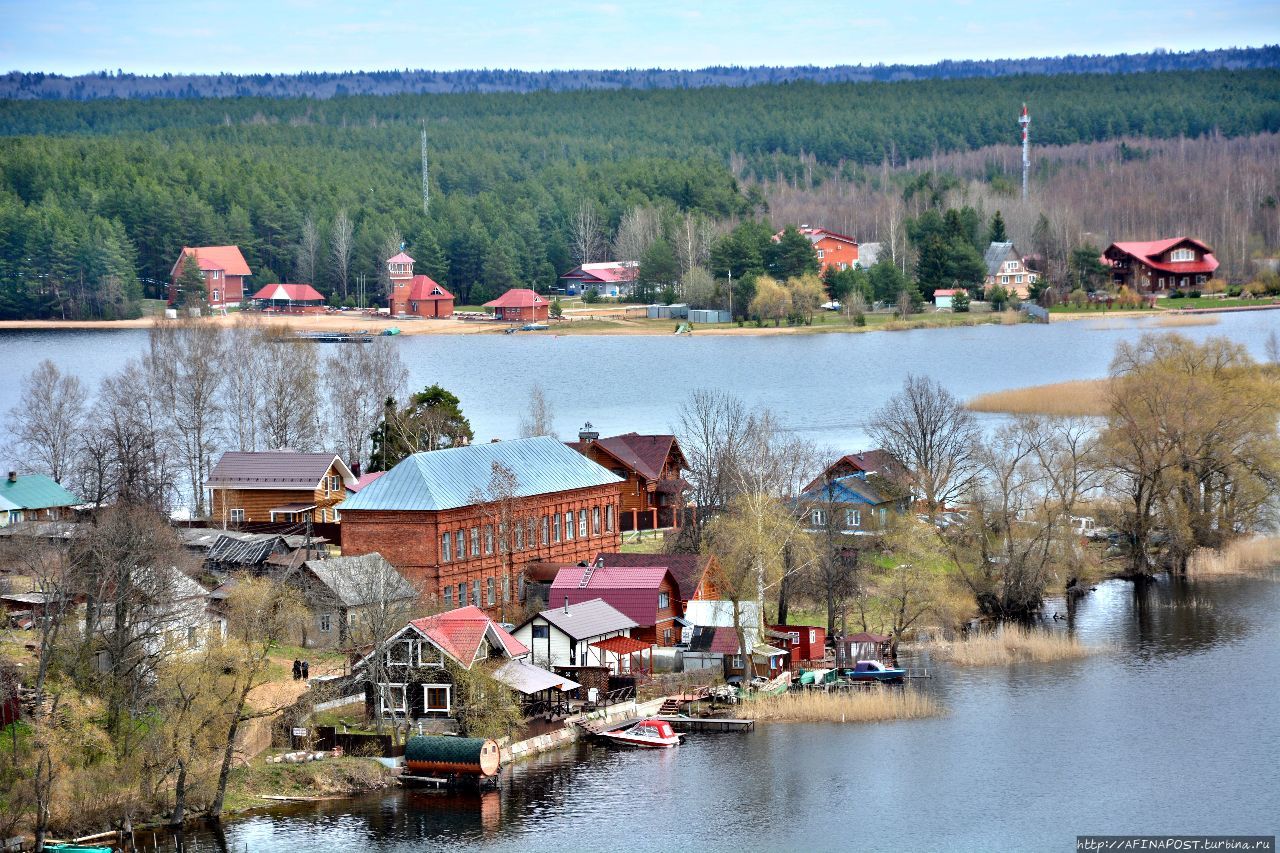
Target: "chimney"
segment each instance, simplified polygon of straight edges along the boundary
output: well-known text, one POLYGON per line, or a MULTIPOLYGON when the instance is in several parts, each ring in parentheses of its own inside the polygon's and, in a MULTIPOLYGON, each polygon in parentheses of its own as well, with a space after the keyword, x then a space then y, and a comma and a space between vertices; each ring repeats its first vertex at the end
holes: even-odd
POLYGON ((569 598, 566 594, 564 597, 564 612, 567 616, 569 613, 569 598))
POLYGON ((590 444, 599 438, 599 432, 595 430, 590 422, 586 422, 580 430, 578 434, 579 440, 585 444, 590 444))
POLYGON ((18 478, 17 472, 12 470, 8 472, 8 482, 12 483, 16 483, 18 478))

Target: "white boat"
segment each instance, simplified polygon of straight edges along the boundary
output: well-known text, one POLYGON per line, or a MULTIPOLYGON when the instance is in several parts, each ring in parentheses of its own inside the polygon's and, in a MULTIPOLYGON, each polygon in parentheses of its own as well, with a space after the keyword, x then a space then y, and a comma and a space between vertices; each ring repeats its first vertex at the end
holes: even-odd
POLYGON ((655 719, 645 719, 627 728, 603 732, 600 736, 614 743, 642 748, 666 748, 678 745, 681 739, 674 731, 668 721, 655 719))

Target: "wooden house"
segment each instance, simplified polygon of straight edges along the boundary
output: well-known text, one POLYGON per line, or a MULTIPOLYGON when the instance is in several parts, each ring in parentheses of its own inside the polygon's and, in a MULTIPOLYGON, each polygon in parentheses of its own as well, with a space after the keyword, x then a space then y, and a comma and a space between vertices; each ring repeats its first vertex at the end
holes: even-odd
POLYGON ((546 298, 531 289, 510 289, 496 299, 486 303, 484 307, 493 308, 495 319, 500 321, 530 323, 528 322, 544 322, 548 320, 550 304, 546 298))
POLYGON ((252 274, 238 246, 227 246, 183 247, 179 257, 172 267, 167 300, 171 306, 178 301, 177 282, 186 259, 191 257, 195 260, 205 284, 206 301, 210 308, 219 309, 239 307, 245 299, 245 279, 252 274))
POLYGON ((309 284, 297 284, 280 283, 265 286, 253 295, 253 300, 263 310, 277 313, 298 314, 306 314, 323 313, 326 309, 325 298, 309 284))
MULTIPOLYGON (((801 225, 797 230, 811 241, 817 255, 820 267, 820 272, 824 273, 830 268, 841 270, 850 269, 859 264, 859 243, 853 238, 828 229, 801 225)), ((781 240, 783 232, 779 232, 772 238, 775 243, 781 240)))
POLYGON ((890 516, 907 512, 910 506, 910 497, 891 489, 886 482, 874 480, 861 472, 831 479, 814 489, 806 490, 797 500, 800 509, 807 517, 807 529, 818 531, 835 530, 842 534, 857 535, 882 532, 888 525, 890 516))
POLYGON ((414 583, 448 607, 473 603, 501 616, 513 611, 513 588, 525 563, 570 563, 587 560, 601 550, 617 550, 621 543, 618 521, 620 478, 552 438, 543 437, 465 446, 414 454, 346 500, 341 507, 343 554, 380 553, 414 583), (495 463, 515 474, 516 488, 508 498, 487 498, 495 463))
POLYGON ((453 315, 455 308, 455 297, 427 275, 413 273, 414 259, 402 251, 386 261, 391 287, 389 298, 389 313, 394 317, 447 318, 453 315))
POLYGON ((374 554, 307 560, 302 565, 302 571, 293 576, 292 581, 301 588, 311 616, 307 645, 321 647, 345 647, 351 643, 353 627, 358 628, 360 622, 377 624, 396 612, 409 610, 418 600, 418 591, 380 555, 374 554))
POLYGON ((986 272, 983 289, 988 290, 998 284, 1025 301, 1030 295, 1029 287, 1038 280, 1039 275, 1028 267, 1025 259, 1016 249, 1012 242, 991 242, 984 254, 986 272))
POLYGON ((769 630, 789 637, 788 650, 791 656, 791 666, 796 667, 808 661, 822 661, 826 655, 826 632, 824 628, 804 625, 772 625, 769 630))
POLYGON ((79 499, 51 478, 41 474, 19 474, 15 471, 9 471, 5 480, 0 483, 0 527, 22 522, 44 522, 64 520, 70 518, 73 507, 80 503, 79 499))
POLYGON ((601 599, 636 623, 629 633, 631 638, 653 645, 674 646, 680 641, 678 587, 670 572, 664 567, 603 568, 589 565, 565 567, 559 571, 549 593, 549 601, 552 607, 566 604, 570 606, 596 598, 601 599))
POLYGON ((887 480, 896 487, 905 489, 907 485, 907 473, 905 467, 890 453, 881 448, 844 455, 835 461, 810 483, 805 487, 805 491, 811 491, 819 488, 826 482, 851 474, 862 473, 873 481, 876 476, 887 480))
POLYGON ((1145 242, 1113 242, 1104 252, 1100 260, 1109 268, 1112 285, 1116 287, 1126 286, 1139 293, 1163 294, 1174 289, 1201 289, 1214 275, 1219 264, 1208 245, 1187 236, 1145 242))
POLYGON ((594 643, 613 637, 629 637, 632 629, 637 627, 636 622, 599 597, 574 604, 551 607, 529 618, 511 632, 520 643, 530 649, 532 661, 546 668, 569 667, 604 667, 615 673, 625 672, 625 657, 607 651, 594 643))
POLYGON ((602 438, 588 422, 579 432, 579 440, 568 445, 623 479, 621 514, 623 531, 677 527, 681 525, 689 484, 681 475, 687 463, 674 435, 628 433, 602 438))
POLYGON ((336 455, 279 450, 262 452, 225 452, 212 471, 206 484, 211 496, 211 520, 222 526, 246 523, 276 522, 299 523, 308 520, 325 523, 339 521, 337 506, 346 498, 348 489, 356 484, 356 479, 345 463, 336 455))

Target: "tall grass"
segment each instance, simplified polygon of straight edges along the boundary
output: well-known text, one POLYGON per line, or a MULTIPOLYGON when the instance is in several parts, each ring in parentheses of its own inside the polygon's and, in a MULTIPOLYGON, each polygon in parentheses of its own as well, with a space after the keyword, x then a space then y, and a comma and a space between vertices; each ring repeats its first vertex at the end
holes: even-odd
POLYGON ((1183 327, 1217 325, 1220 321, 1218 317, 1213 315, 1167 314, 1158 317, 1154 325, 1161 327, 1183 327))
POLYGON ((933 652, 953 663, 962 666, 995 666, 1029 662, 1039 663, 1084 658, 1098 651, 1098 647, 1086 646, 1070 635, 1028 628, 1024 626, 1005 626, 994 632, 971 635, 963 640, 951 641, 939 641, 929 646, 933 652))
POLYGON ((943 709, 932 697, 908 688, 874 688, 829 691, 813 690, 766 697, 744 704, 742 712, 744 717, 761 721, 784 722, 874 722, 905 719, 918 719, 940 715, 943 709))
POLYGON ((1280 565, 1280 537, 1271 536, 1236 540, 1221 549, 1199 548, 1192 556, 1188 564, 1188 575, 1199 578, 1224 577, 1258 574, 1280 565))
POLYGON ((968 408, 975 411, 1020 414, 1037 414, 1063 416, 1103 416, 1107 410, 1107 396, 1109 380, 1077 380, 988 393, 977 396, 966 404, 968 408))

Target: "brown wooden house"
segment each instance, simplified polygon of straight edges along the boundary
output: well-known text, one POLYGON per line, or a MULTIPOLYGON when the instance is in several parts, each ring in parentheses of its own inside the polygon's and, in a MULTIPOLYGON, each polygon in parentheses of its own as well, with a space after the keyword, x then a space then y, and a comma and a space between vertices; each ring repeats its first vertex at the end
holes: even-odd
POLYGON ((1200 289, 1212 278, 1219 264, 1209 247, 1201 241, 1186 236, 1144 242, 1113 242, 1104 252, 1100 260, 1109 270, 1113 287, 1127 286, 1139 293, 1163 294, 1174 289, 1200 289))
POLYGON ((339 521, 337 507, 347 496, 347 489, 356 484, 356 478, 338 456, 325 453, 306 453, 281 450, 262 452, 226 452, 216 464, 206 484, 211 496, 211 518, 218 526, 270 522, 298 523, 308 520, 320 523, 330 523, 339 521))
POLYGON ((642 435, 635 432, 601 438, 588 422, 579 433, 579 440, 568 445, 623 479, 621 514, 622 531, 680 527, 689 485, 681 475, 687 463, 674 435, 642 435))

